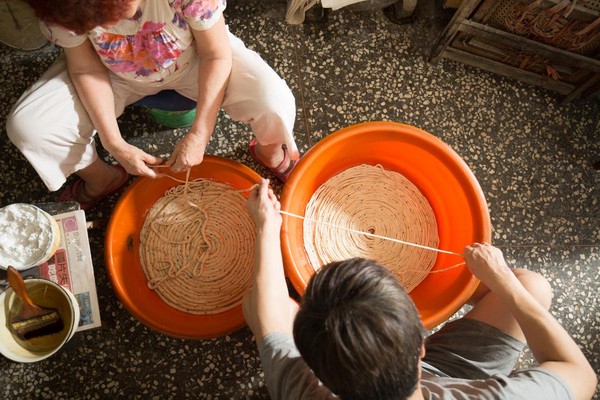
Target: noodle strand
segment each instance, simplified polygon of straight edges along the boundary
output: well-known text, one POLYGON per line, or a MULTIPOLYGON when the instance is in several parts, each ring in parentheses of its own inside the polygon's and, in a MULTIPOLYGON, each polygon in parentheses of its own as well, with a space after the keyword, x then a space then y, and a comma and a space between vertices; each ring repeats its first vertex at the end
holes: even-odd
POLYGON ((148 214, 140 234, 140 260, 150 288, 154 290, 166 303, 175 308, 192 314, 207 315, 224 312, 240 305, 243 295, 251 286, 253 267, 255 232, 254 224, 245 206, 246 199, 242 193, 247 190, 237 190, 226 184, 203 179, 189 181, 189 172, 184 183, 170 189, 157 201, 148 214))
POLYGON ((315 270, 328 263, 358 257, 374 259, 391 271, 409 292, 421 282, 429 273, 436 261, 436 252, 460 255, 460 254, 438 249, 439 240, 435 215, 428 201, 413 183, 397 172, 387 171, 380 165, 359 165, 348 169, 332 177, 317 189, 306 206, 303 228, 304 236, 304 243, 310 263, 315 270), (389 239, 399 236, 405 240, 389 239))

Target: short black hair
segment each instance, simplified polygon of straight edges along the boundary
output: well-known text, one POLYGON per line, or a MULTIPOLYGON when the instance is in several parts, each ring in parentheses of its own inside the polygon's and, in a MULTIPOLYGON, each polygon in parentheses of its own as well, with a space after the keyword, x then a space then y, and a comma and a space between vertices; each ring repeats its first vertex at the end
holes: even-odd
POLYGON ((310 280, 294 323, 293 332, 295 343, 305 362, 325 385, 343 400, 390 399, 403 399, 413 394, 418 384, 420 352, 424 337, 424 331, 416 307, 402 286, 390 272, 373 260, 355 258, 343 261, 331 263, 321 268, 310 280))

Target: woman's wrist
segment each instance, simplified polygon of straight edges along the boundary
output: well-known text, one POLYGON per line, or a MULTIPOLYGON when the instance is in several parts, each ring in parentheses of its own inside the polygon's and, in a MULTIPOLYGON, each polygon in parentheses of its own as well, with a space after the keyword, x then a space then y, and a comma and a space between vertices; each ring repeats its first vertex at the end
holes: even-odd
POLYGON ((104 138, 101 135, 100 138, 102 145, 109 153, 113 155, 116 153, 118 153, 121 148, 126 144, 126 141, 119 135, 118 137, 104 138))
POLYGON ((206 145, 209 141, 211 136, 212 136, 212 133, 206 130, 196 129, 190 129, 187 134, 188 135, 194 138, 201 143, 206 145))

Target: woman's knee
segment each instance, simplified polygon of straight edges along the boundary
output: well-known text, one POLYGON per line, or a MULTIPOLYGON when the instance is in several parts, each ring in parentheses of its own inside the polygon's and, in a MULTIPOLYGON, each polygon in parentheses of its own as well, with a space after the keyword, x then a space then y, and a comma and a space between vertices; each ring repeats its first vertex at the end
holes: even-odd
POLYGON ((6 131, 8 136, 11 141, 17 148, 21 149, 28 146, 26 145, 32 141, 34 135, 32 134, 34 131, 31 126, 32 123, 31 118, 28 118, 21 113, 12 111, 7 118, 6 127, 6 131))
POLYGON ((296 112, 296 107, 295 98, 291 90, 281 78, 277 78, 274 82, 268 83, 263 83, 263 87, 254 92, 261 94, 255 98, 258 101, 257 108, 261 110, 261 114, 265 114, 277 118, 285 120, 294 119, 296 112))
MULTIPOLYGON (((6 126, 6 131, 9 138, 18 149, 22 151, 26 150, 33 153, 40 151, 47 152, 51 149, 59 149, 78 144, 88 145, 93 143, 94 130, 91 122, 74 109, 65 107, 55 108, 45 113, 38 111, 42 105, 39 102, 17 107, 8 115, 6 126)), ((52 107, 44 107, 45 111, 52 107)))
POLYGON ((547 309, 549 309, 552 301, 553 295, 552 287, 544 276, 536 272, 524 269, 516 269, 514 272, 521 283, 532 296, 543 306, 547 309))

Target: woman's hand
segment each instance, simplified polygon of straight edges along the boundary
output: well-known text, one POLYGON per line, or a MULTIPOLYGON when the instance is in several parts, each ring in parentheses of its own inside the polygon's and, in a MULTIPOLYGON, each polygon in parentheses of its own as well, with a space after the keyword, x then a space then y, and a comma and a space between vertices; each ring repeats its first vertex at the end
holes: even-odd
POLYGON ((122 166, 126 169, 129 174, 140 176, 146 176, 152 178, 154 178, 162 176, 148 166, 162 164, 162 158, 153 156, 134 146, 122 141, 120 144, 109 149, 107 149, 119 163, 122 166))
POLYGON ((208 141, 208 139, 201 134, 190 131, 178 142, 171 156, 167 162, 166 165, 170 167, 173 172, 178 172, 185 171, 192 167, 200 164, 203 160, 204 154, 208 141))
POLYGON ((258 230, 267 228, 279 232, 281 227, 282 219, 279 212, 280 208, 280 203, 271 188, 269 188, 269 180, 261 178, 257 186, 251 192, 246 204, 249 212, 255 223, 258 230))

